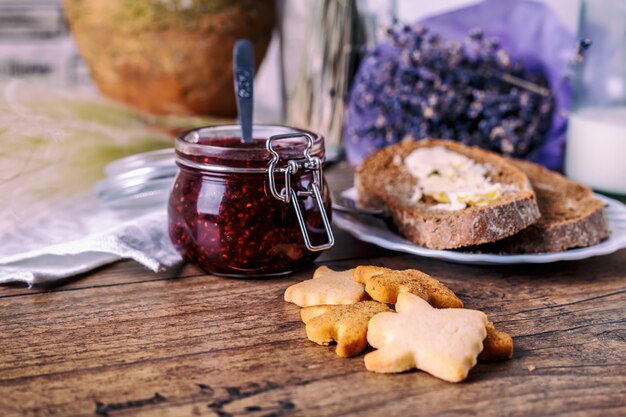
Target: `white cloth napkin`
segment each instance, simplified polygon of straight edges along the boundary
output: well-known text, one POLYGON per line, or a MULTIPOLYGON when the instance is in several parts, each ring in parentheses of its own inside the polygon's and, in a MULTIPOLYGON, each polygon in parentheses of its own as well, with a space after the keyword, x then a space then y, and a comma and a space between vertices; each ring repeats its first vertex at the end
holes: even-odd
POLYGON ((83 238, 40 248, 23 253, 0 257, 0 283, 15 282, 24 282, 30 286, 52 282, 92 270, 100 266, 124 259, 133 259, 153 271, 157 272, 181 262, 181 258, 171 243, 167 231, 167 219, 165 211, 160 209, 126 222, 109 230, 89 235, 83 238))
POLYGON ((93 270, 98 267, 124 259, 133 259, 156 273, 183 261, 169 240, 165 199, 142 205, 138 204, 112 208, 102 204, 91 190, 80 192, 63 195, 55 201, 48 201, 36 212, 37 216, 20 216, 19 212, 0 220, 0 283, 22 282, 30 286, 50 283, 93 270))
POLYGON ((123 259, 133 259, 152 271, 157 272, 181 262, 181 258, 172 245, 167 232, 167 218, 164 211, 160 211, 147 214, 107 231, 87 236, 83 238, 37 249, 23 253, 0 258, 0 283, 15 282, 24 282, 30 287, 36 284, 47 283, 86 272, 101 266, 123 259))
MULTIPOLYGON (((172 139, 148 126, 146 118, 130 109, 91 94, 55 89, 47 85, 15 80, 7 81, 0 80, 0 283, 23 282, 32 285, 51 282, 85 272, 120 259, 133 259, 155 271, 174 265, 180 258, 170 243, 167 232, 166 203, 169 190, 164 183, 161 198, 130 199, 112 206, 93 186, 103 178, 105 165, 115 158, 156 149, 172 149, 172 139)), ((135 177, 128 185, 130 190, 136 182, 135 177)), ((158 121, 150 119, 150 126, 158 121)))

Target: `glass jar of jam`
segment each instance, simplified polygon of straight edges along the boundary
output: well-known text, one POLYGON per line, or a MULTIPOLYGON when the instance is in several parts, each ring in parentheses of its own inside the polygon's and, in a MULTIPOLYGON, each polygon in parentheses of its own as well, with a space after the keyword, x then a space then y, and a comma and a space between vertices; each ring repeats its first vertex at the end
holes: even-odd
POLYGON ((176 160, 179 170, 169 200, 168 210, 170 239, 186 261, 197 264, 206 271, 217 275, 237 277, 282 275, 309 266, 322 250, 332 247, 334 240, 330 225, 330 193, 323 178, 324 138, 308 131, 281 126, 254 125, 254 143, 244 144, 240 138, 240 127, 236 125, 201 128, 187 132, 178 137, 175 144, 176 160))

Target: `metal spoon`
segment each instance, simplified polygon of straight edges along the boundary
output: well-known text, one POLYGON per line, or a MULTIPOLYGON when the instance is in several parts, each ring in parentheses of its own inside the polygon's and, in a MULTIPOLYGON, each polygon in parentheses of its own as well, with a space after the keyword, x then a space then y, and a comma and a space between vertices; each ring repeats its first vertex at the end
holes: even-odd
POLYGON ((366 208, 358 206, 354 200, 345 197, 339 194, 334 194, 332 198, 332 209, 341 212, 352 214, 356 214, 373 216, 378 217, 387 217, 389 216, 386 210, 382 209, 366 208))
POLYGON ((242 141, 245 143, 252 143, 253 139, 252 135, 253 115, 253 91, 254 69, 254 48, 252 44, 248 39, 236 41, 233 51, 233 66, 234 86, 238 112, 242 133, 242 141))

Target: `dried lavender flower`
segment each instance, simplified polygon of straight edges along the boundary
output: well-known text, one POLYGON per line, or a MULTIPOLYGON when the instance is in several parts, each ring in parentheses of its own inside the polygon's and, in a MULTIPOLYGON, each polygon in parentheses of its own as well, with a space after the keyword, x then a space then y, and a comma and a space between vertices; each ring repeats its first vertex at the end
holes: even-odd
POLYGON ((418 24, 413 26, 397 26, 389 30, 387 40, 366 56, 357 74, 350 94, 344 131, 344 138, 350 159, 354 162, 388 144, 397 142, 408 135, 418 139, 428 137, 450 139, 496 151, 508 156, 523 157, 541 144, 549 129, 555 104, 544 72, 529 71, 522 62, 511 57, 501 46, 497 39, 486 38, 479 29, 472 29, 464 42, 444 42, 440 37, 418 24))

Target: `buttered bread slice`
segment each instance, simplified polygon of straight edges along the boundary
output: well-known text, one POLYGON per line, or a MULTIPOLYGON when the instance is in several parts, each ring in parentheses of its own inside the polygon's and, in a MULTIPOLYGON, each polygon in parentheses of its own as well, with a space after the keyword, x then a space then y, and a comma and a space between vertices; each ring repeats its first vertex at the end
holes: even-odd
POLYGON ((527 175, 536 194, 541 216, 539 221, 512 237, 505 239, 490 246, 501 252, 516 253, 539 253, 564 251, 571 248, 584 247, 594 245, 607 238, 609 234, 607 222, 603 212, 604 203, 594 197, 590 189, 559 174, 548 170, 534 163, 517 160, 510 161, 527 175))
POLYGON ((408 140, 385 148, 368 158, 356 169, 355 180, 359 204, 367 206, 383 206, 387 208, 400 232, 408 239, 419 245, 435 249, 450 249, 496 241, 515 234, 538 220, 540 215, 534 192, 526 175, 503 157, 476 147, 469 147, 456 142, 440 140, 428 140, 412 141, 408 140))

